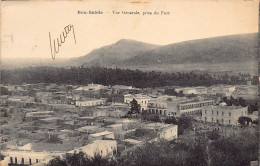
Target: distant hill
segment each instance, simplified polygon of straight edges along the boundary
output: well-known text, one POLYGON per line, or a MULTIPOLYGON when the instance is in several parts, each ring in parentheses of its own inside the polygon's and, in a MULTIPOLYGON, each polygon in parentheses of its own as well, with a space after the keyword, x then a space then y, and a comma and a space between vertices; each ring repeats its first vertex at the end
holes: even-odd
POLYGON ((210 64, 233 62, 243 62, 247 61, 256 60, 257 54, 256 55, 258 41, 257 43, 257 34, 245 34, 241 35, 234 35, 230 36, 218 37, 203 39, 187 41, 168 45, 159 47, 148 51, 126 60, 121 64, 129 66, 134 65, 144 65, 167 64, 176 64, 199 63, 212 63, 210 64))
POLYGON ((96 49, 95 49, 88 54, 84 56, 78 58, 74 58, 73 61, 78 64, 82 65, 91 66, 97 66, 95 65, 101 66, 105 66, 116 65, 120 62, 127 59, 132 58, 132 57, 144 54, 146 52, 156 48, 160 46, 154 45, 127 39, 122 39, 117 42, 113 44, 96 49))

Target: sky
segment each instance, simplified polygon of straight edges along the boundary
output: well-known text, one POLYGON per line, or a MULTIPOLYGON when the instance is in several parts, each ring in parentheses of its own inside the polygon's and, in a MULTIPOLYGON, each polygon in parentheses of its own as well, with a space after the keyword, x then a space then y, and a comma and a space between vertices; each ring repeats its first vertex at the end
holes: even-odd
POLYGON ((43 58, 52 60, 49 33, 53 39, 58 37, 64 30, 67 25, 73 25, 76 41, 76 45, 71 31, 64 42, 60 47, 60 51, 56 54, 56 59, 70 58, 83 56, 95 49, 114 43, 121 39, 131 39, 148 43, 162 45, 170 44, 183 41, 206 38, 238 34, 253 33, 258 32, 258 2, 254 1, 230 0, 205 0, 163 1, 147 0, 143 1, 133 0, 134 1, 126 0, 121 1, 117 0, 108 1, 102 0, 85 0, 80 1, 3 1, 1 7, 1 58, 43 58), (111 11, 139 11, 141 15, 126 15, 122 14, 116 15, 111 11), (78 14, 78 11, 90 11, 102 11, 103 14, 90 15, 88 14, 78 14), (159 15, 143 15, 143 12, 153 12, 158 11, 159 15), (161 15, 161 11, 170 12, 170 15, 161 15))

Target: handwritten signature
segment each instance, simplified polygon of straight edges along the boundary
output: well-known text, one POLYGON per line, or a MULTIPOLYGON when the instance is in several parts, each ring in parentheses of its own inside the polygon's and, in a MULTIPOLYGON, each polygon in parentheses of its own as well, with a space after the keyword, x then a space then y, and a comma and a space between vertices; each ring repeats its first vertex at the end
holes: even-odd
POLYGON ((71 31, 73 32, 74 40, 76 45, 76 39, 74 30, 74 26, 70 24, 68 25, 65 27, 64 26, 64 31, 60 34, 59 38, 55 39, 53 39, 53 43, 52 44, 51 33, 49 32, 50 45, 51 55, 53 60, 55 59, 56 55, 59 51, 60 47, 64 42, 65 44, 65 40, 70 32, 71 31))

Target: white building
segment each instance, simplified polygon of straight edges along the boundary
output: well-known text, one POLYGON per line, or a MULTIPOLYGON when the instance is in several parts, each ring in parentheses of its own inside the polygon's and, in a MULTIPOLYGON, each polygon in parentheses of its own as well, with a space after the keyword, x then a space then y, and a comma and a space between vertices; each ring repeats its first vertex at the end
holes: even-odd
POLYGON ((178 93, 181 91, 183 91, 183 94, 197 94, 198 93, 196 89, 197 88, 186 87, 184 88, 177 88, 174 90, 178 93))
POLYGON ((137 95, 126 94, 128 95, 124 95, 124 103, 130 104, 131 100, 132 102, 134 98, 136 100, 139 105, 140 103, 141 111, 141 112, 148 109, 147 108, 148 103, 151 99, 151 97, 146 95, 136 94, 137 95))
POLYGON ((206 122, 210 122, 215 123, 232 125, 236 125, 238 124, 238 120, 240 116, 247 116, 248 114, 248 107, 232 106, 221 105, 219 106, 211 106, 203 108, 202 113, 202 120, 206 122))
POLYGON ((196 101, 180 102, 178 105, 178 109, 181 115, 182 114, 191 114, 200 113, 202 112, 202 108, 205 107, 209 106, 214 104, 214 100, 203 100, 201 101, 196 101))
POLYGON ((6 156, 3 161, 0 162, 0 165, 7 166, 9 163, 18 164, 33 165, 39 163, 48 163, 53 157, 54 156, 60 156, 61 154, 45 152, 41 152, 25 151, 16 151, 12 150, 14 151, 2 151, 1 154, 6 156))
POLYGON ((44 163, 48 163, 52 158, 60 156, 61 158, 62 156, 66 151, 66 149, 60 150, 62 149, 59 149, 60 146, 53 146, 58 148, 55 151, 41 150, 38 149, 44 149, 40 147, 34 147, 38 145, 36 143, 36 145, 29 143, 21 147, 17 147, 14 149, 10 149, 2 151, 1 152, 2 155, 6 156, 3 161, 0 162, 0 165, 6 166, 10 163, 17 164, 34 165, 35 164, 44 165, 44 163))
POLYGON ((88 84, 88 86, 78 87, 80 88, 75 89, 75 91, 96 91, 102 89, 104 86, 100 84, 95 84, 91 83, 93 84, 88 84))
POLYGON ((89 136, 89 139, 96 140, 112 139, 115 139, 115 136, 113 132, 105 131, 97 133, 94 134, 90 134, 89 136))
POLYGON ((201 100, 197 101, 193 100, 188 100, 184 98, 178 98, 174 97, 170 98, 165 97, 161 98, 161 97, 149 101, 148 105, 148 109, 147 112, 151 114, 157 114, 167 116, 179 116, 182 114, 201 114, 202 110, 202 106, 203 107, 215 104, 213 100, 201 100))
POLYGON ((158 132, 158 138, 157 136, 156 140, 160 139, 164 139, 168 140, 177 139, 178 137, 178 125, 169 124, 157 123, 149 123, 142 127, 143 128, 153 130, 157 130, 158 132))
POLYGON ((117 141, 115 140, 96 140, 91 143, 87 145, 76 149, 68 152, 66 153, 70 154, 74 154, 76 152, 82 152, 86 154, 91 157, 94 157, 95 155, 99 155, 103 157, 112 156, 117 153, 117 141))
POLYGON ((159 135, 159 138, 164 138, 162 139, 170 140, 178 138, 178 125, 171 125, 163 129, 162 130, 159 135))

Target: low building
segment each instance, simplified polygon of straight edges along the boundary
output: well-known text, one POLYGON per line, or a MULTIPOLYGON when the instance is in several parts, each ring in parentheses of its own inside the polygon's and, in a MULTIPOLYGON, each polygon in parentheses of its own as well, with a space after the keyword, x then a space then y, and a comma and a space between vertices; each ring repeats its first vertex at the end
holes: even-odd
POLYGON ((168 140, 177 139, 178 137, 178 125, 169 124, 157 123, 149 123, 142 127, 142 128, 147 129, 154 130, 158 132, 158 133, 157 137, 158 136, 155 140, 160 139, 164 139, 168 140))
POLYGON ((128 113, 128 112, 123 110, 117 109, 115 110, 109 110, 107 113, 109 114, 107 116, 111 117, 115 117, 119 118, 127 115, 128 113))
POLYGON ((88 86, 78 87, 80 88, 75 89, 75 91, 97 91, 103 88, 104 86, 100 84, 95 84, 91 83, 93 84, 88 84, 88 86))
POLYGON ((112 88, 113 90, 113 94, 118 94, 128 92, 134 88, 131 86, 118 85, 114 85, 112 88))
POLYGON ((86 106, 84 107, 93 106, 104 105, 106 101, 106 99, 100 98, 102 99, 89 98, 83 101, 77 101, 76 100, 75 105, 79 107, 86 106))
POLYGON ((247 116, 248 114, 248 107, 234 106, 218 105, 220 106, 210 106, 202 109, 202 120, 206 122, 219 123, 219 124, 232 125, 237 125, 238 123, 238 118, 241 116, 247 116))
POLYGON ((113 132, 105 131, 97 133, 93 134, 90 134, 89 137, 90 140, 100 140, 111 139, 109 140, 115 139, 115 136, 113 132))
POLYGON ((91 157, 93 157, 97 155, 100 155, 102 157, 109 157, 115 155, 117 152, 117 141, 115 140, 96 140, 87 145, 68 152, 66 153, 72 155, 76 152, 82 152, 86 154, 91 157))
POLYGON ((170 140, 178 138, 178 125, 171 125, 167 127, 162 129, 162 130, 159 135, 159 138, 163 139, 170 140))
POLYGON ((178 94, 181 90, 183 93, 184 94, 197 94, 198 93, 196 89, 197 88, 184 87, 186 88, 176 88, 175 90, 178 94))
POLYGON ((52 159, 57 156, 61 156, 70 149, 72 149, 72 146, 65 146, 61 144, 38 143, 37 143, 29 143, 25 145, 20 147, 16 147, 15 149, 6 149, 8 150, 1 151, 1 154, 5 156, 4 160, 2 163, 5 165, 12 164, 10 163, 17 164, 33 165, 36 164, 43 165, 47 163, 52 159))

